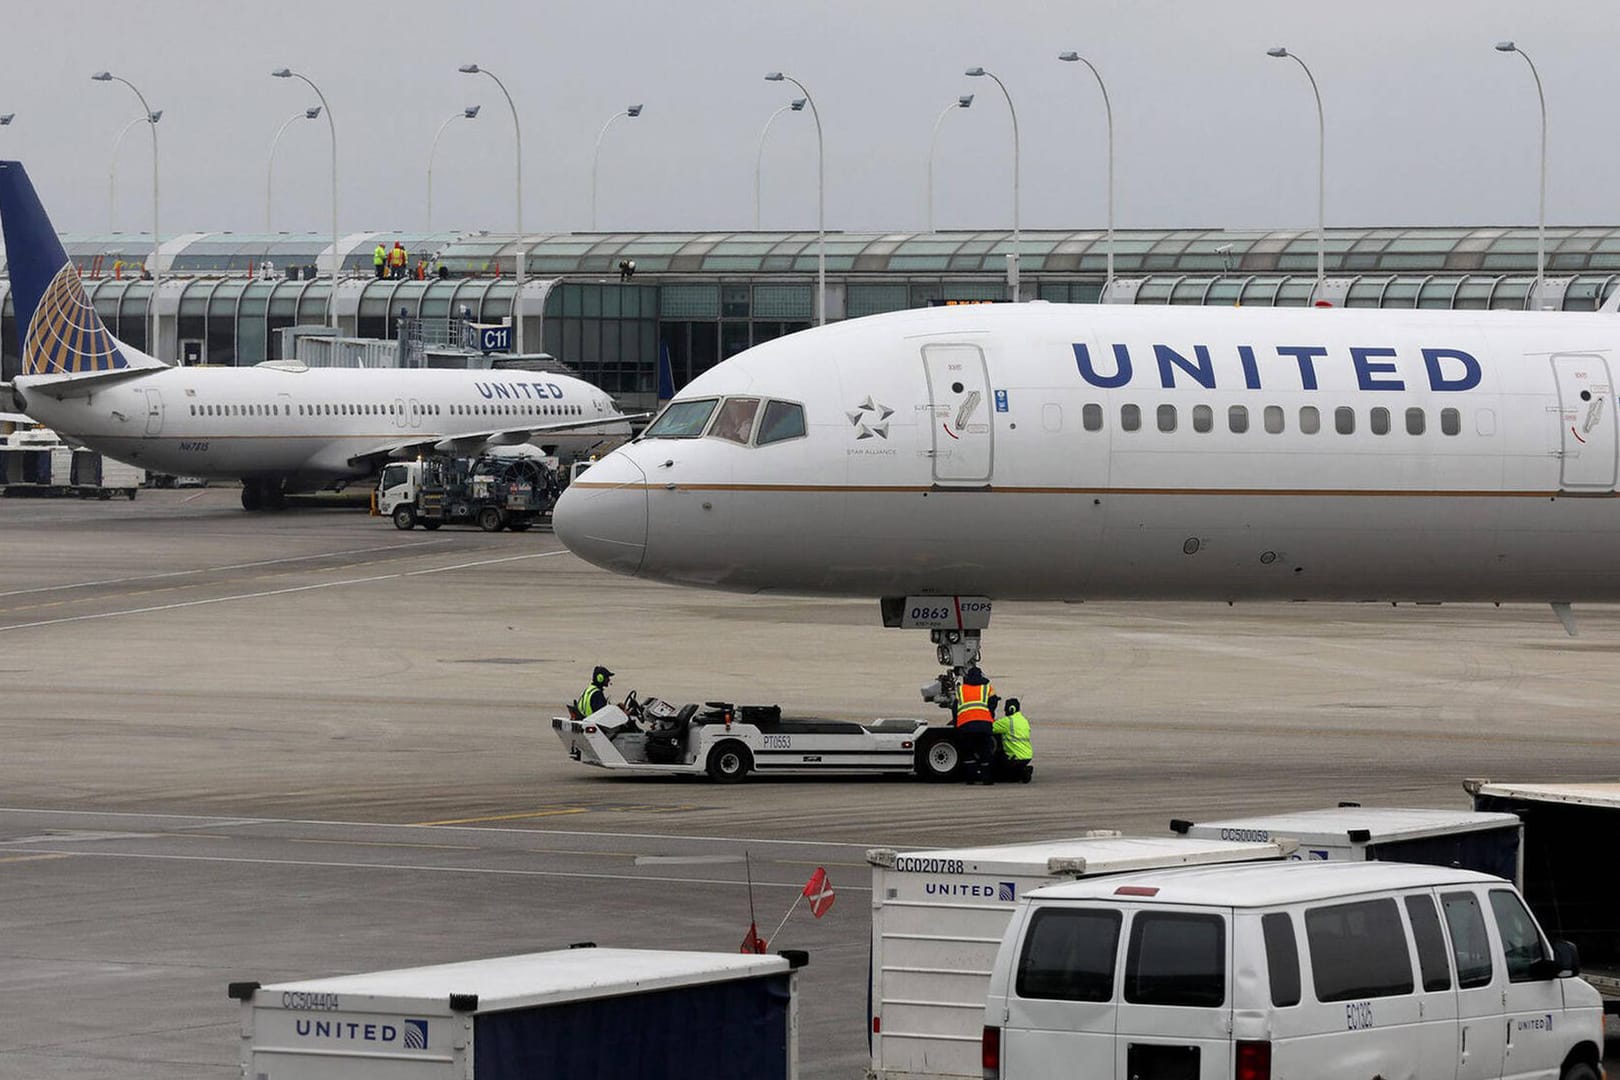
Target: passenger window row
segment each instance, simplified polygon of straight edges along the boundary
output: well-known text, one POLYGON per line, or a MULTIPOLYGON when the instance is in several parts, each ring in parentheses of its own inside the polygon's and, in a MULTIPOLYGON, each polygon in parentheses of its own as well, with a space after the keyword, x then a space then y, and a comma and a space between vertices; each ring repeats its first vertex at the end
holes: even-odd
MULTIPOLYGON (((1391 409, 1377 405, 1367 411, 1367 428, 1374 435, 1389 435, 1393 429, 1391 409)), ((1280 434, 1286 430, 1286 410, 1280 405, 1267 405, 1261 411, 1261 423, 1266 434, 1280 434)), ((1303 434, 1317 434, 1323 429, 1323 418, 1318 407, 1309 405, 1298 408, 1297 429, 1303 434)), ((1355 434, 1357 427, 1357 411, 1347 405, 1332 409, 1333 430, 1342 435, 1355 434)), ((1215 430, 1215 412, 1211 406, 1200 404, 1191 408, 1191 427, 1195 433, 1206 434, 1215 430)), ((1160 433, 1173 433, 1179 424, 1179 408, 1173 404, 1159 404, 1155 412, 1155 426, 1160 433)), ((1226 426, 1231 433, 1242 434, 1250 430, 1250 409, 1243 405, 1231 405, 1226 411, 1226 426)), ((1404 409, 1404 430, 1410 436, 1422 436, 1428 428, 1427 412, 1421 406, 1404 409)), ((1142 407, 1133 403, 1125 403, 1120 408, 1120 428, 1127 432, 1138 432, 1143 427, 1142 407)), ((1082 409, 1082 425, 1087 432, 1101 431, 1104 424, 1103 407, 1097 403, 1086 403, 1082 409)), ((1440 432, 1450 437, 1461 433, 1460 410, 1449 407, 1439 410, 1440 432)), ((1481 433, 1488 433, 1488 428, 1482 424, 1481 433)))
MULTIPOLYGON (((446 407, 433 403, 393 403, 337 403, 297 404, 296 409, 298 416, 400 416, 441 416, 446 407)), ((583 407, 577 404, 500 403, 447 406, 451 415, 566 416, 583 416, 583 407)), ((190 404, 190 416, 291 416, 295 407, 289 404, 216 404, 190 404)))

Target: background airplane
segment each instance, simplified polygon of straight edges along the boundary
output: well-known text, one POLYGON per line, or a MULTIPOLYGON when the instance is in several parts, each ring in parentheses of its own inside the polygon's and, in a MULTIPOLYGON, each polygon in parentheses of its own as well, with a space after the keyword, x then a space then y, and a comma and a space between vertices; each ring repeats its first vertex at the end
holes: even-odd
POLYGON ((0 207, 21 347, 22 372, 11 388, 22 410, 60 434, 125 462, 163 473, 243 481, 242 505, 249 510, 280 505, 286 492, 372 476, 385 461, 431 451, 470 455, 484 448, 532 443, 565 458, 606 450, 629 435, 629 422, 605 391, 562 374, 428 369, 314 369, 295 362, 272 362, 248 368, 172 367, 113 338, 91 305, 20 162, 0 161, 0 207))

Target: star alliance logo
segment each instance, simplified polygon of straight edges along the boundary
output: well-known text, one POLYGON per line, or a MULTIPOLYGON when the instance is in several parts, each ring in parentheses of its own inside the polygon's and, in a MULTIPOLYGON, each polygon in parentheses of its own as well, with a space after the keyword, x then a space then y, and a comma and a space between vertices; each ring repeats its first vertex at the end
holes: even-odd
POLYGON ((877 401, 869 395, 855 409, 845 414, 857 431, 856 440, 868 439, 875 436, 886 440, 889 432, 889 419, 895 411, 877 401))

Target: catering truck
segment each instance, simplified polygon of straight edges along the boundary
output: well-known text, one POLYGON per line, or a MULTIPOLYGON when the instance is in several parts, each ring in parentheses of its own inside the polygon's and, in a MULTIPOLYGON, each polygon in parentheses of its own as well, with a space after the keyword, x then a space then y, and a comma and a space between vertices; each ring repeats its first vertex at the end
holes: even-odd
POLYGON ((997 950, 1019 900, 1029 891, 1042 886, 1130 871, 1285 858, 1293 846, 1286 842, 1253 843, 1166 837, 1126 837, 1113 830, 1094 830, 1073 838, 996 846, 903 852, 881 847, 867 852, 872 868, 872 925, 869 1000, 870 1079, 875 1080, 977 1080, 981 1075, 980 1044, 986 995, 997 950))
POLYGON ((240 1076, 264 1080, 526 1080, 540 1076, 600 1080, 634 1077, 703 1080, 724 1076, 790 1080, 797 1075, 797 975, 806 954, 788 951, 779 956, 597 948, 587 945, 557 951, 275 984, 231 983, 228 993, 241 1002, 240 1076))
POLYGON ((1602 993, 1606 1013, 1620 1013, 1620 864, 1620 782, 1550 784, 1502 783, 1472 778, 1463 783, 1477 810, 1511 813, 1523 821, 1524 839, 1522 890, 1535 916, 1551 937, 1572 942, 1579 951, 1583 978, 1602 993))

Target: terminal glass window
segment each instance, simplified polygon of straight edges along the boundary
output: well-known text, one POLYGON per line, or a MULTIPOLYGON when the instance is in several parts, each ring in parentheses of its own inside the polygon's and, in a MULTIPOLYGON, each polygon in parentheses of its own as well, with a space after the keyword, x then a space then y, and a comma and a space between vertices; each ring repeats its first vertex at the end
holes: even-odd
POLYGON ((1094 403, 1088 403, 1083 406, 1082 417, 1084 429, 1091 432, 1101 431, 1103 422, 1103 415, 1101 405, 1094 403))
POLYGON ((1341 406, 1335 409, 1335 430, 1342 435, 1349 435, 1355 432, 1355 414, 1353 408, 1341 406))
POLYGON ((1262 927, 1266 950, 1271 999, 1274 1007, 1287 1007, 1297 1005, 1301 999, 1301 981, 1296 933, 1290 916, 1284 912, 1263 915, 1262 927))
POLYGON ((1448 991, 1451 987, 1451 979, 1444 940, 1433 900, 1428 895, 1413 895, 1405 898, 1405 905, 1417 948, 1423 989, 1426 992, 1448 991))
POLYGON ((1209 405, 1198 405, 1193 408, 1192 420, 1194 431, 1198 433, 1209 433, 1213 426, 1213 411, 1209 405))
POLYGON ((1547 958, 1540 934, 1534 921, 1516 894, 1506 890, 1491 890, 1490 900, 1504 949, 1509 980, 1515 983, 1533 979, 1533 969, 1536 962, 1547 958))
POLYGON ((1406 410, 1405 415, 1406 430, 1409 435, 1420 436, 1424 434, 1425 428, 1425 414, 1423 409, 1418 407, 1411 407, 1406 410))
POLYGON ((1272 405, 1265 407, 1263 415, 1264 426, 1267 433, 1274 434, 1282 433, 1284 429, 1284 411, 1281 406, 1272 405))
POLYGON ((1389 409, 1382 407, 1375 407, 1370 410, 1369 421, 1369 427, 1374 435, 1389 435, 1391 425, 1389 409))
POLYGON ((1229 430, 1233 433, 1241 434, 1247 432, 1249 424, 1247 407, 1240 405, 1232 405, 1228 411, 1229 430))
POLYGON ((1460 412, 1454 408, 1441 409, 1441 428, 1443 435, 1454 436, 1460 434, 1460 412))
POLYGON ((1177 424, 1176 406, 1169 404, 1162 404, 1157 407, 1156 414, 1158 431, 1166 433, 1174 432, 1177 424))
POLYGON ((642 438, 697 438, 701 433, 717 404, 717 399, 708 398, 686 401, 673 401, 645 432, 642 438))
POLYGON ((1319 432, 1321 424, 1319 410, 1314 406, 1302 406, 1299 413, 1299 430, 1306 434, 1315 434, 1319 432))
POLYGON ((1118 940, 1122 919, 1119 911, 1044 907, 1034 913, 1018 964, 1015 987, 1018 997, 1089 1002, 1111 1001, 1118 940))
POLYGON ((1317 1001, 1328 1002, 1410 994, 1414 987, 1411 960, 1398 908, 1393 897, 1307 909, 1305 919, 1317 1001))
POLYGON ((759 409, 760 398, 728 398, 721 407, 709 433, 709 437, 745 444, 750 441, 755 417, 759 409))
POLYGON ((1488 985, 1492 979, 1491 949, 1477 896, 1469 892, 1443 894, 1442 907, 1451 936, 1459 989, 1466 989, 1488 985))
POLYGON ((1125 975, 1124 997, 1127 1002, 1165 1006, 1218 1007, 1225 1002, 1226 974, 1225 919, 1218 915, 1143 912, 1135 916, 1130 934, 1125 975))
POLYGON ((1130 432, 1139 431, 1141 423, 1140 406, 1133 404, 1122 405, 1121 414, 1121 426, 1123 430, 1130 432))
POLYGON ((766 404, 757 440, 759 446, 805 436, 806 432, 805 420, 803 407, 799 404, 780 401, 771 401, 766 404))

